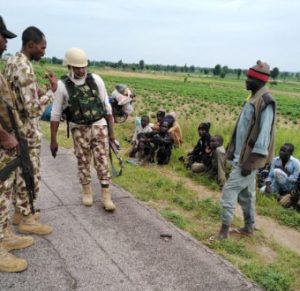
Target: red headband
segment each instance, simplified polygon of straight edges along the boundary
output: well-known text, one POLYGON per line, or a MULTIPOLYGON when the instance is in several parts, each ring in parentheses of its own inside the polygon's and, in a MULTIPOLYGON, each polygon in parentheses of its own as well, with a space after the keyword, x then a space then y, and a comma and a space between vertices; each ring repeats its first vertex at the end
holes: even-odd
POLYGON ((247 71, 247 76, 252 77, 256 79, 260 80, 264 82, 267 82, 269 79, 269 75, 265 73, 259 72, 251 68, 247 71))

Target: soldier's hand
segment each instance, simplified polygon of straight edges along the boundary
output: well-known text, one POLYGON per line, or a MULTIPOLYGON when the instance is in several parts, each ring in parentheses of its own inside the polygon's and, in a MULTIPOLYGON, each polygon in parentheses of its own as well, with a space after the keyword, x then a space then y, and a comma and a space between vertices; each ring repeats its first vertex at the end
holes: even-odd
POLYGON ((46 78, 49 82, 49 83, 47 87, 49 89, 53 91, 54 93, 57 89, 57 83, 58 81, 54 73, 50 70, 46 70, 45 73, 45 80, 46 78))
POLYGON ((39 98, 44 95, 45 95, 45 93, 40 87, 39 89, 38 87, 37 92, 39 98))
POLYGON ((8 149, 9 150, 17 148, 18 144, 18 142, 16 138, 12 135, 8 133, 6 135, 5 133, 5 138, 1 138, 0 141, 0 143, 4 149, 8 149))
POLYGON ((56 141, 54 142, 52 141, 50 145, 50 149, 53 157, 55 158, 58 150, 58 145, 56 141))

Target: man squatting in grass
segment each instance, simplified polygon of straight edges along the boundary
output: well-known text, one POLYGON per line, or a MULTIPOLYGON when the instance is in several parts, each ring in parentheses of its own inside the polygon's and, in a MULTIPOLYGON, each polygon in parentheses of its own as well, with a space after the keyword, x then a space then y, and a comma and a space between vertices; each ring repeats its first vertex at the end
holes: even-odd
MULTIPOLYGON (((55 76, 50 74, 45 77, 50 81, 49 89, 45 94, 38 86, 37 81, 33 67, 32 61, 38 61, 44 56, 47 44, 45 36, 38 28, 31 26, 24 30, 22 36, 22 46, 21 51, 8 59, 4 72, 5 77, 12 85, 20 102, 17 107, 19 115, 23 124, 20 131, 23 137, 27 140, 30 159, 32 163, 33 167, 35 189, 36 197, 39 191, 41 178, 40 169, 40 161, 41 139, 42 135, 39 124, 39 120, 46 106, 52 102, 57 85, 57 80, 55 76)), ((39 212, 31 213, 30 204, 25 181, 19 168, 16 173, 16 189, 14 195, 15 212, 13 216, 12 223, 18 226, 18 231, 22 233, 42 235, 50 234, 54 229, 49 225, 38 222, 39 216, 39 212)))
POLYGON ((63 109, 67 109, 66 113, 68 123, 69 121, 74 144, 74 148, 78 166, 78 173, 83 192, 83 197, 82 201, 84 205, 89 206, 93 205, 93 198, 91 186, 91 159, 93 157, 98 178, 101 184, 102 192, 102 200, 105 210, 112 211, 116 208, 111 199, 109 188, 109 183, 110 177, 108 163, 108 135, 111 142, 114 142, 113 121, 112 110, 103 80, 98 75, 87 73, 88 60, 84 50, 77 48, 71 48, 65 53, 64 64, 68 66, 69 74, 61 78, 58 82, 58 88, 55 94, 55 98, 51 114, 51 143, 50 147, 53 157, 56 157, 58 146, 56 138, 60 120, 63 109))
POLYGON ((250 68, 247 72, 246 89, 251 91, 251 95, 245 104, 238 119, 226 152, 226 156, 228 160, 232 161, 232 169, 229 178, 223 188, 221 203, 223 209, 222 214, 222 225, 219 232, 214 238, 219 240, 226 239, 229 235, 229 229, 232 222, 237 201, 241 206, 243 211, 244 223, 244 227, 237 230, 240 234, 253 234, 255 221, 256 180, 257 169, 264 167, 265 164, 272 161, 274 150, 274 130, 276 107, 276 103, 272 96, 267 90, 265 85, 269 78, 270 72, 269 64, 258 61, 256 65, 250 68))

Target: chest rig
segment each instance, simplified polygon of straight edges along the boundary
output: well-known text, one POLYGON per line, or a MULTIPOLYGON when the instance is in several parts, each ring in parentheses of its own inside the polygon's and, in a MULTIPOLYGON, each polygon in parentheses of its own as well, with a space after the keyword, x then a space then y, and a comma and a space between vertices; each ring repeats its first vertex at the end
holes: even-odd
POLYGON ((73 122, 77 124, 82 124, 89 125, 98 120, 102 118, 107 114, 104 102, 103 103, 99 96, 99 91, 97 86, 91 74, 88 73, 84 84, 79 86, 74 84, 68 76, 64 76, 60 79, 64 82, 69 96, 69 100, 68 107, 64 111, 67 117, 67 121, 73 122))

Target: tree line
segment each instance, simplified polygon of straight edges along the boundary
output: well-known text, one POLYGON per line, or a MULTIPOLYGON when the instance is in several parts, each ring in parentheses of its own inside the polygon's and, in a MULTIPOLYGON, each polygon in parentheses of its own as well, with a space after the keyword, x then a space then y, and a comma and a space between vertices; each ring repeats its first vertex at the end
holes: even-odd
MULTIPOLYGON (((216 64, 214 68, 194 66, 194 65, 189 66, 185 64, 184 66, 174 65, 150 64, 146 64, 144 60, 141 60, 137 63, 124 63, 121 59, 117 62, 92 60, 88 62, 90 66, 102 68, 106 67, 125 70, 138 71, 156 71, 182 73, 191 74, 195 73, 210 76, 208 75, 224 78, 228 75, 234 76, 238 79, 240 79, 242 75, 246 75, 246 70, 239 68, 229 68, 227 65, 223 66, 220 64, 216 64)), ((288 72, 286 71, 280 72, 279 68, 275 67, 271 71, 270 77, 275 81, 279 78, 283 80, 289 79, 293 79, 300 82, 300 72, 288 72)), ((50 58, 44 58, 41 62, 52 64, 62 64, 63 60, 56 57, 50 58)))

